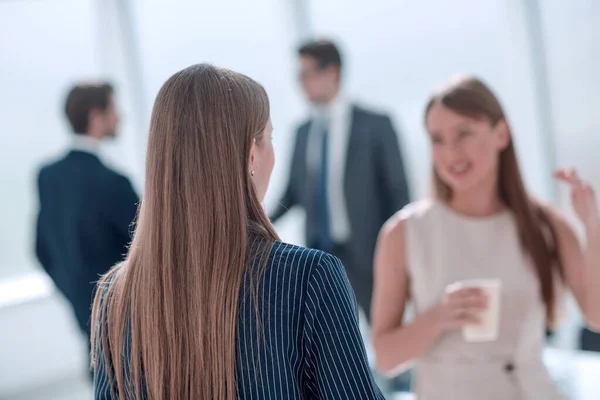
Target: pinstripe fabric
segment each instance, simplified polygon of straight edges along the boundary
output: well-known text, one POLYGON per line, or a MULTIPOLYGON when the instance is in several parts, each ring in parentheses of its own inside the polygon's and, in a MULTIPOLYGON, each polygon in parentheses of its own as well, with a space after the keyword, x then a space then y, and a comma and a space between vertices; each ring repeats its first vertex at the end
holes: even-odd
MULTIPOLYGON (((251 400, 268 399, 344 399, 355 400, 384 399, 371 374, 359 329, 356 302, 340 260, 326 253, 277 242, 271 251, 259 292, 259 309, 263 335, 259 343, 257 337, 256 315, 247 278, 242 288, 240 303, 237 347, 236 378, 239 399, 251 400)), ((112 399, 102 351, 94 373, 94 387, 95 399, 112 399)), ((124 360, 128 360, 129 341, 126 341, 124 360)), ((127 393, 126 399, 133 398, 127 393)))

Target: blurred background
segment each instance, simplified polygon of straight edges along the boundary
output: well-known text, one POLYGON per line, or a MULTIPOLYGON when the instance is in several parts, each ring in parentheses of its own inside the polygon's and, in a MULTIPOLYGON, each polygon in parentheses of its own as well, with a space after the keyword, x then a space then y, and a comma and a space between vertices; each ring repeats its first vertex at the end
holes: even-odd
MULTIPOLYGON (((308 109, 298 89, 296 49, 301 40, 324 35, 340 44, 345 59, 344 84, 347 94, 390 113, 399 132, 414 199, 425 194, 429 186, 429 152, 423 125, 423 105, 430 91, 456 73, 474 73, 489 82, 501 99, 509 117, 527 184, 535 194, 558 205, 572 217, 565 193, 553 182, 552 171, 556 166, 574 166, 599 191, 600 110, 600 2, 592 0, 454 0, 422 0, 418 2, 401 0, 217 0, 0 0, 0 180, 2 187, 0 222, 0 399, 84 399, 92 397, 86 378, 85 345, 66 304, 37 263, 33 251, 37 197, 34 179, 40 164, 61 155, 70 145, 70 132, 62 110, 67 89, 73 82, 87 78, 103 78, 114 83, 122 120, 119 139, 109 144, 104 156, 112 166, 130 177, 139 192, 142 188, 145 145, 152 102, 162 83, 177 70, 198 62, 209 62, 247 74, 264 85, 270 97, 277 163, 264 207, 272 209, 287 180, 295 129, 308 109)), ((580 317, 572 309, 568 319, 552 340, 552 346, 568 350, 579 348, 580 317)), ((302 244, 301 212, 291 212, 276 226, 286 241, 302 244)))

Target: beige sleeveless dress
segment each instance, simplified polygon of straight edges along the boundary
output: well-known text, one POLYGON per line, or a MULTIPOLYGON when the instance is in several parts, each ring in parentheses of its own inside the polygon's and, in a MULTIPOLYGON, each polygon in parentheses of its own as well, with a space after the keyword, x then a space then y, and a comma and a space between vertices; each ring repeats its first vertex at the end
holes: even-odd
POLYGON ((539 293, 539 284, 529 260, 520 248, 515 220, 509 211, 482 218, 473 218, 459 214, 443 203, 432 200, 423 200, 406 206, 401 212, 407 220, 406 225, 407 255, 411 297, 416 315, 439 303, 447 285, 458 280, 486 278, 499 278, 502 284, 499 338, 494 342, 471 343, 463 341, 460 329, 443 334, 424 356, 417 360, 413 388, 419 400, 556 400, 566 398, 559 390, 549 375, 542 360, 545 337, 545 309, 539 293))

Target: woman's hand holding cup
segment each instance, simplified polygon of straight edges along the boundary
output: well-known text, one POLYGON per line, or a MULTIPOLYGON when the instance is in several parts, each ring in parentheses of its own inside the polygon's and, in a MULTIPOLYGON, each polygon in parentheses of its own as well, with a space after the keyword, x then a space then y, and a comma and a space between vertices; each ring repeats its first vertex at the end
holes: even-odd
POLYGON ((480 322, 479 314, 487 309, 487 299, 485 293, 481 288, 473 287, 454 287, 451 284, 446 290, 442 302, 438 305, 437 314, 437 319, 441 329, 444 331, 460 328, 466 325, 479 324, 480 322))

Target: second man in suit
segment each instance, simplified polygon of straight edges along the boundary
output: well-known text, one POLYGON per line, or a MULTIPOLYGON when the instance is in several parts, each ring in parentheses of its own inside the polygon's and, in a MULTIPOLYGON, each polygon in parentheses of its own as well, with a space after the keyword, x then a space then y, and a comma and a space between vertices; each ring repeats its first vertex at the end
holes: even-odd
POLYGON ((95 286, 98 279, 117 263, 123 260, 130 242, 133 222, 136 215, 138 197, 128 179, 104 165, 99 156, 102 141, 116 136, 119 119, 113 97, 113 87, 107 83, 84 83, 73 86, 68 95, 65 107, 66 115, 73 130, 72 146, 64 157, 41 168, 37 179, 40 207, 37 222, 36 253, 38 260, 58 288, 71 304, 80 329, 89 339, 91 306, 95 286))
POLYGON ((309 42, 301 46, 298 51, 300 66, 299 80, 305 95, 312 106, 311 117, 298 127, 288 186, 271 218, 274 222, 294 206, 299 205, 306 211, 306 246, 333 253, 342 260, 361 309, 369 320, 373 282, 373 256, 379 229, 388 218, 409 202, 409 192, 397 135, 388 116, 356 105, 344 96, 341 89, 342 61, 338 48, 331 41, 322 40, 309 42))

